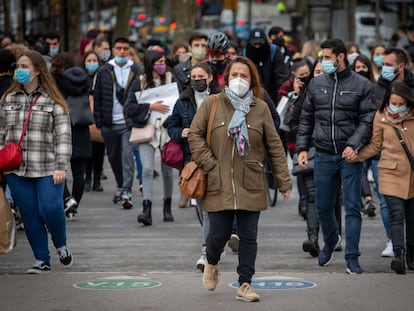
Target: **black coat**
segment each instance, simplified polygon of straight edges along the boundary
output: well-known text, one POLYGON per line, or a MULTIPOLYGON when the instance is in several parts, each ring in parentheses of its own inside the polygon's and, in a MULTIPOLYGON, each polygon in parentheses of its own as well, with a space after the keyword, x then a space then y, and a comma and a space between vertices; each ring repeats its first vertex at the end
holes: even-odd
POLYGON ((297 151, 307 151, 312 144, 320 151, 332 154, 340 154, 348 145, 357 151, 369 142, 371 135, 373 118, 376 111, 376 106, 373 86, 369 80, 354 72, 349 67, 340 73, 328 74, 324 74, 313 78, 309 83, 300 118, 300 122, 297 137, 297 151))
MULTIPOLYGON (((85 101, 89 104, 89 89, 91 81, 85 72, 80 67, 73 67, 64 71, 62 74, 58 73, 52 73, 55 79, 59 90, 66 99, 70 96, 76 97, 80 101, 85 101)), ((72 126, 72 158, 85 157, 91 157, 92 150, 89 126, 72 126)))

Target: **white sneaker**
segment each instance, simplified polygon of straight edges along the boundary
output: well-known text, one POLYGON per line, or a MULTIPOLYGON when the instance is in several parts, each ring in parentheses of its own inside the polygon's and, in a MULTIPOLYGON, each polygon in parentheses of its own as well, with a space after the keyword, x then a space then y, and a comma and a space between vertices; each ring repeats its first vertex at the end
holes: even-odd
POLYGON ((197 261, 196 264, 197 269, 198 269, 202 272, 204 272, 204 268, 206 263, 206 255, 204 254, 203 253, 197 261))
POLYGON ((384 250, 382 251, 381 256, 384 257, 394 257, 393 246, 392 242, 393 241, 389 240, 388 241, 386 244, 386 246, 384 250))

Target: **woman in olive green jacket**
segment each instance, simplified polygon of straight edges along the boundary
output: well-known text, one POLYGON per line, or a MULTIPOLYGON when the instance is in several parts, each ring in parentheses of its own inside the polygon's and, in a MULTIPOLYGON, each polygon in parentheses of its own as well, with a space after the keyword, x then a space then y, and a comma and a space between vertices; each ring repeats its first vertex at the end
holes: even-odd
POLYGON ((202 206, 209 214, 210 224, 210 232, 207 241, 207 263, 204 270, 203 279, 204 286, 210 290, 214 290, 218 282, 218 263, 221 251, 230 237, 234 215, 236 215, 240 240, 238 273, 240 286, 237 291, 237 299, 248 301, 256 301, 261 298, 249 287, 254 273, 257 248, 257 227, 260 211, 267 209, 267 199, 264 166, 266 156, 284 198, 288 200, 292 187, 283 146, 277 133, 267 104, 261 100, 261 88, 256 67, 248 58, 238 57, 227 68, 224 75, 225 83, 225 90, 218 95, 208 96, 197 112, 192 122, 188 139, 193 158, 207 172, 207 187, 202 206), (206 140, 207 125, 211 108, 215 99, 218 103, 211 132, 211 144, 207 147, 206 140))

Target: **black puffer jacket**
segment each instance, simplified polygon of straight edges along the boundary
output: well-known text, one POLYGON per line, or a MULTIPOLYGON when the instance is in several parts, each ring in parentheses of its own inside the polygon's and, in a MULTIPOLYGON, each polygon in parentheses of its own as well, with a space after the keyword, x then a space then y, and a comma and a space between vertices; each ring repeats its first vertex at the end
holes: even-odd
MULTIPOLYGON (((66 99, 70 96, 76 97, 77 102, 85 101, 89 106, 89 101, 88 97, 90 84, 91 82, 84 70, 79 67, 73 67, 66 70, 62 73, 53 73, 56 82, 59 90, 66 99)), ((90 157, 92 151, 90 134, 89 130, 89 126, 72 126, 72 158, 85 157, 90 157)))
POLYGON ((311 145, 314 145, 319 151, 332 154, 341 154, 347 145, 358 151, 369 142, 371 135, 373 118, 376 111, 376 106, 373 86, 370 81, 355 73, 349 67, 340 73, 320 75, 312 79, 309 84, 300 119, 299 129, 297 135, 297 151, 307 151, 311 145))
MULTIPOLYGON (((392 81, 385 80, 381 75, 374 87, 375 92, 375 96, 377 104, 377 109, 378 107, 379 109, 383 102, 385 95, 390 88, 392 81)), ((410 73, 406 68, 404 71, 404 83, 411 88, 411 89, 414 93, 414 74, 410 73)))
MULTIPOLYGON (((113 67, 110 63, 107 63, 101 67, 97 73, 94 91, 94 117, 97 128, 106 127, 112 128, 112 113, 114 101, 113 99, 114 91, 114 82, 115 75, 113 67)), ((132 82, 139 74, 139 67, 134 64, 131 67, 126 89, 125 87, 124 96, 125 102, 127 98, 128 92, 132 82)), ((125 118, 128 127, 131 127, 132 122, 126 117, 125 118)))

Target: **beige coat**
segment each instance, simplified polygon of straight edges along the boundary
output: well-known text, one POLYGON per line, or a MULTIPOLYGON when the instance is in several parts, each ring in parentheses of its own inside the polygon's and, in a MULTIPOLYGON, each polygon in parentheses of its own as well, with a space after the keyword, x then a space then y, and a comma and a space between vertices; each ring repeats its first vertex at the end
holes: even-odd
POLYGON ((214 96, 207 97, 197 112, 192 122, 188 139, 193 158, 207 173, 207 189, 202 205, 204 210, 211 212, 216 211, 236 209, 254 211, 259 211, 267 209, 267 197, 264 166, 265 157, 267 153, 273 175, 276 179, 279 190, 283 192, 293 187, 291 181, 284 149, 279 136, 276 131, 271 115, 266 103, 255 97, 250 110, 246 117, 251 148, 247 156, 243 157, 239 156, 234 142, 227 134, 228 125, 233 115, 234 109, 227 97, 224 93, 219 93, 218 98, 218 104, 212 129, 210 148, 206 144, 206 133, 209 116, 214 96))
POLYGON ((374 117, 373 131, 370 143, 359 152, 358 160, 365 160, 381 152, 381 157, 378 163, 379 179, 379 191, 384 195, 394 196, 404 199, 414 198, 414 174, 406 154, 393 128, 395 127, 399 129, 403 139, 411 153, 414 157, 414 116, 411 116, 401 124, 392 124, 386 118, 383 112, 378 111, 374 117))

